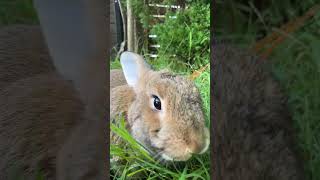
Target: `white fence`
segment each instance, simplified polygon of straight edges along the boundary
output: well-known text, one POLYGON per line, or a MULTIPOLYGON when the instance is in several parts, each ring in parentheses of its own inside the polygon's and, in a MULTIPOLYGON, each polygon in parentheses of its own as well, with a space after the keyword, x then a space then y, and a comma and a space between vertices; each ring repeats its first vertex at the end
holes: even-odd
MULTIPOLYGON (((156 44, 157 38, 157 34, 148 34, 149 42, 148 53, 149 57, 153 58, 157 58, 158 57, 157 50, 161 46, 158 44, 156 44)), ((165 8, 166 10, 165 12, 168 10, 178 10, 182 8, 180 5, 168 5, 152 3, 150 3, 148 4, 149 8, 151 8, 155 10, 157 10, 165 8)), ((151 15, 153 19, 157 20, 161 19, 165 19, 166 15, 164 14, 166 13, 162 14, 153 14, 151 15)), ((175 16, 169 16, 169 18, 174 19, 178 18, 175 16)), ((156 21, 153 22, 161 23, 162 22, 156 21)), ((159 12, 161 11, 157 11, 155 12, 159 12)))

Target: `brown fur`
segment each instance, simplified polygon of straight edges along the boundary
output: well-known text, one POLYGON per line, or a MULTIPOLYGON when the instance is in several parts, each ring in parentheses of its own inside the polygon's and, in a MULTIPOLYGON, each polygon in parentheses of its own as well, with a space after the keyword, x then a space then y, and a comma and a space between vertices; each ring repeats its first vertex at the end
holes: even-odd
MULTIPOLYGON (((129 125, 129 129, 134 138, 150 149, 156 154, 166 154, 178 161, 184 161, 190 158, 192 153, 199 153, 205 146, 205 140, 209 138, 209 132, 205 126, 200 95, 194 83, 182 77, 173 75, 167 72, 162 71, 158 72, 154 71, 143 65, 143 61, 140 56, 139 63, 139 82, 136 87, 129 87, 128 85, 116 86, 111 89, 111 118, 115 118, 117 114, 124 112, 126 114, 129 125), (152 109, 152 94, 157 96, 162 100, 163 118, 160 113, 152 109)), ((123 79, 123 75, 121 75, 117 72, 119 79, 123 79)))
POLYGON ((1 28, 0 35, 0 76, 0 89, 1 89, 10 83, 25 77, 30 77, 30 76, 51 71, 55 69, 49 55, 47 47, 44 40, 39 26, 33 26, 15 25, 1 28))
POLYGON ((0 166, 0 179, 6 179, 12 165, 17 165, 25 169, 24 176, 29 178, 36 166, 40 167, 47 176, 54 179, 55 175, 55 161, 57 153, 76 124, 82 121, 82 116, 83 106, 81 102, 77 97, 71 85, 66 82, 61 81, 61 77, 54 74, 43 74, 17 81, 8 86, 0 92, 0 108, 1 112, 0 121, 1 130, 0 133, 0 143, 1 141, 0 152, 1 157, 0 166))
POLYGON ((110 89, 111 89, 115 87, 125 85, 127 84, 124 76, 121 70, 110 70, 110 89))
POLYGON ((261 64, 261 60, 240 49, 233 48, 222 45, 215 45, 212 50, 213 66, 213 82, 211 92, 214 98, 212 110, 216 129, 213 133, 213 140, 216 144, 214 153, 212 155, 214 159, 218 162, 216 172, 221 180, 267 180, 271 179, 278 180, 300 180, 304 179, 302 173, 301 163, 295 151, 294 140, 294 134, 292 126, 292 122, 287 111, 286 104, 286 100, 278 85, 264 67, 267 67, 266 64, 261 64))
POLYGON ((12 173, 24 176, 25 179, 34 179, 35 169, 39 168, 47 180, 98 179, 106 176, 104 162, 106 162, 105 149, 105 141, 106 127, 102 126, 104 120, 98 119, 87 113, 78 93, 71 82, 63 79, 54 69, 41 34, 39 27, 29 26, 14 26, 9 28, 0 29, 0 68, 1 72, 0 79, 0 126, 0 179, 7 179, 12 173), (14 172, 15 168, 17 168, 18 172, 14 172))

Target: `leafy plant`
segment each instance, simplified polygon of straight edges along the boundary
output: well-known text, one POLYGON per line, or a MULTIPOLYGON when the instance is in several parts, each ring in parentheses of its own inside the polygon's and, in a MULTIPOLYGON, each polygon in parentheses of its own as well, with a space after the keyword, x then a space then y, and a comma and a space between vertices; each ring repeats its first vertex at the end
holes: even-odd
POLYGON ((192 3, 187 6, 187 8, 179 11, 175 14, 169 11, 166 15, 165 23, 158 24, 153 27, 151 31, 152 33, 157 35, 157 42, 160 46, 158 54, 162 61, 170 61, 170 67, 173 69, 178 69, 182 71, 186 71, 198 69, 203 66, 209 63, 210 43, 210 5, 202 3, 192 3), (178 18, 169 18, 169 16, 173 16, 174 15, 178 18))
POLYGON ((38 21, 35 9, 34 8, 32 2, 32 0, 1 0, 0 3, 0 26, 2 25, 17 24, 21 23, 26 24, 38 24, 38 21))

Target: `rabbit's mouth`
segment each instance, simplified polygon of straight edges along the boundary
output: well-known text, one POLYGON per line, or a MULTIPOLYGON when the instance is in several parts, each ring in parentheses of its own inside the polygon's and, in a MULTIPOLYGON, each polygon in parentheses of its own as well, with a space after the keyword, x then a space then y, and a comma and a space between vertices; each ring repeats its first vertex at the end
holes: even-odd
POLYGON ((158 147, 153 144, 149 141, 147 141, 146 146, 147 144, 146 148, 149 153, 155 160, 163 163, 164 162, 183 162, 187 161, 191 158, 194 153, 188 148, 187 147, 183 153, 181 150, 175 151, 171 148, 158 147))
POLYGON ((152 148, 153 150, 151 154, 153 155, 154 159, 158 161, 163 163, 168 162, 184 162, 191 158, 192 156, 192 154, 189 154, 182 157, 173 157, 165 152, 163 148, 158 148, 154 147, 152 148))
POLYGON ((169 156, 164 153, 160 155, 162 156, 161 157, 165 160, 169 161, 173 161, 174 159, 173 158, 169 156))
POLYGON ((153 146, 152 147, 151 143, 149 147, 151 148, 146 148, 149 153, 150 154, 152 155, 154 159, 160 162, 167 161, 174 161, 174 158, 171 157, 164 152, 164 148, 160 148, 153 146))
POLYGON ((183 162, 184 162, 190 159, 192 156, 193 155, 189 154, 185 156, 177 158, 174 158, 164 153, 161 155, 162 159, 163 159, 167 161, 183 162))
POLYGON ((168 166, 173 165, 175 166, 179 164, 182 165, 183 165, 192 157, 191 153, 189 156, 185 156, 180 158, 174 158, 169 155, 165 153, 161 153, 161 155, 155 160, 161 164, 168 166))

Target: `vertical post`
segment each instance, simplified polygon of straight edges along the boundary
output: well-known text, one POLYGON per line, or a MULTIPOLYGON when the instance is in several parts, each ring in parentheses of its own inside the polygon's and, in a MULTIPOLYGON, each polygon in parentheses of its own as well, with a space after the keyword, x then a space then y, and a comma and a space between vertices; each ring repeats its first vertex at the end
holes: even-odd
POLYGON ((137 19, 135 16, 133 19, 133 27, 134 25, 133 31, 133 35, 134 43, 133 52, 138 53, 138 34, 137 19))
POLYGON ((134 20, 133 13, 132 4, 131 0, 127 0, 127 38, 128 42, 127 42, 128 44, 127 49, 128 47, 128 51, 134 51, 134 20))

